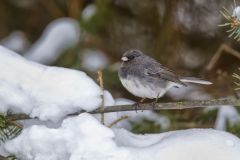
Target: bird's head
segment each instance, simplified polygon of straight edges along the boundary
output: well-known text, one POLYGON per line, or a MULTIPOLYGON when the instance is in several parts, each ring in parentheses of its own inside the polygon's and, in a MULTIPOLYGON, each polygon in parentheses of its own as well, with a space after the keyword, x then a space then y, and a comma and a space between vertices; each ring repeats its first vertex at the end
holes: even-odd
POLYGON ((123 54, 123 55, 121 59, 123 62, 129 62, 137 59, 141 57, 142 55, 143 57, 143 53, 141 51, 132 49, 127 51, 123 54))

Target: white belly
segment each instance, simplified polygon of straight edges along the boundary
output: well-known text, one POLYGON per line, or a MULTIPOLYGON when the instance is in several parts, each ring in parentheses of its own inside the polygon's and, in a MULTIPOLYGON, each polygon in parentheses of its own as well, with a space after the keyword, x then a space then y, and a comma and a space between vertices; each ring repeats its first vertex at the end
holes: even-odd
POLYGON ((150 85, 141 85, 143 84, 139 81, 135 79, 131 80, 131 81, 127 79, 121 79, 120 77, 120 80, 122 84, 129 92, 138 97, 145 98, 153 99, 158 97, 158 98, 163 96, 165 94, 166 90, 166 89, 170 89, 168 87, 163 89, 164 88, 157 87, 159 86, 153 87, 148 86, 150 85), (153 88, 155 89, 152 89, 153 88))

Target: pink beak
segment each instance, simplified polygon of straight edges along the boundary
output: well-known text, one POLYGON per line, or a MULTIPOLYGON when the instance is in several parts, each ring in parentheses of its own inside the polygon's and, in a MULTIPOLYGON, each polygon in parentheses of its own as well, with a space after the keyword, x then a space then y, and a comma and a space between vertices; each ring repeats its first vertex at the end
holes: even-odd
POLYGON ((126 57, 122 57, 121 60, 125 62, 126 61, 128 61, 128 58, 126 57))

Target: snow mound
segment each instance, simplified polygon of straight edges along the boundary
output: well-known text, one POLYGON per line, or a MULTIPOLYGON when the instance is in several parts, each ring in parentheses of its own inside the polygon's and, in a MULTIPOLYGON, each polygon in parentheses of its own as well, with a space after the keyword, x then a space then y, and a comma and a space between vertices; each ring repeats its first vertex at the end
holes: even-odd
POLYGON ((87 8, 86 6, 82 12, 81 17, 81 18, 86 21, 90 19, 96 14, 97 10, 97 8, 95 4, 91 4, 87 6, 87 8))
POLYGON ((49 24, 38 41, 35 43, 27 53, 25 53, 25 57, 30 60, 38 62, 44 64, 50 64, 56 61, 58 57, 62 54, 64 50, 74 45, 78 42, 80 34, 80 30, 79 27, 78 22, 73 19, 69 18, 60 18, 56 20, 55 20, 49 24))
POLYGON ((109 63, 108 57, 102 52, 98 50, 90 49, 85 49, 84 51, 83 49, 82 56, 82 67, 87 70, 92 72, 96 72, 99 69, 104 69, 109 63))
POLYGON ((0 41, 0 44, 7 48, 16 52, 20 52, 21 53, 25 51, 29 46, 29 42, 25 34, 23 33, 25 32, 17 31, 13 31, 12 33, 0 41))
POLYGON ((235 18, 236 16, 239 21, 240 19, 240 6, 238 6, 234 8, 233 13, 233 15, 235 18))
POLYGON ((16 113, 23 113, 30 114, 31 117, 37 117, 43 120, 49 120, 56 121, 68 114, 82 110, 90 111, 96 109, 100 105, 101 101, 100 97, 101 93, 100 87, 90 78, 83 72, 75 70, 57 67, 49 67, 25 60, 25 59, 13 52, 5 48, 0 46, 0 66, 1 70, 0 77, 0 112, 5 112, 9 110, 16 113))
POLYGON ((9 154, 13 154, 17 156, 21 159, 33 160, 41 160, 45 159, 54 160, 75 160, 79 159, 90 160, 103 160, 107 159, 112 160, 144 160, 148 159, 155 160, 193 160, 211 160, 215 159, 220 160, 239 160, 240 156, 240 139, 228 133, 211 129, 193 129, 168 132, 159 134, 141 135, 136 135, 122 129, 115 129, 114 131, 100 124, 97 120, 87 113, 85 113, 76 117, 66 118, 59 129, 50 129, 43 126, 33 126, 24 130, 18 137, 5 143, 4 148, 9 154))
POLYGON ((213 128, 220 130, 226 130, 227 124, 228 123, 230 124, 228 125, 233 125, 239 123, 240 123, 240 115, 235 107, 231 106, 221 106, 218 111, 217 120, 216 118, 215 127, 213 128))

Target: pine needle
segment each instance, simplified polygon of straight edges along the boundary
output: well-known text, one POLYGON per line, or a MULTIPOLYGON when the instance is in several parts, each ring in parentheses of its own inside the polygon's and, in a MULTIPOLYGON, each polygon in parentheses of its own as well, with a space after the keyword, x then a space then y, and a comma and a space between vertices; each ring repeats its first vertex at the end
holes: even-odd
POLYGON ((238 41, 240 40, 240 21, 236 15, 233 14, 234 10, 237 6, 236 2, 234 0, 234 5, 232 5, 232 14, 228 9, 227 10, 224 6, 221 11, 220 9, 220 13, 227 21, 226 23, 218 25, 218 26, 223 27, 229 27, 229 29, 225 32, 229 33, 228 38, 231 38, 232 37, 238 41))
POLYGON ((8 121, 7 119, 7 115, 3 114, 0 113, 0 143, 6 142, 5 141, 13 138, 20 134, 21 130, 22 130, 22 126, 16 122, 8 121))
POLYGON ((237 79, 238 79, 238 82, 233 82, 236 84, 237 88, 234 89, 236 90, 240 90, 240 75, 239 75, 235 73, 232 75, 232 76, 237 79))

